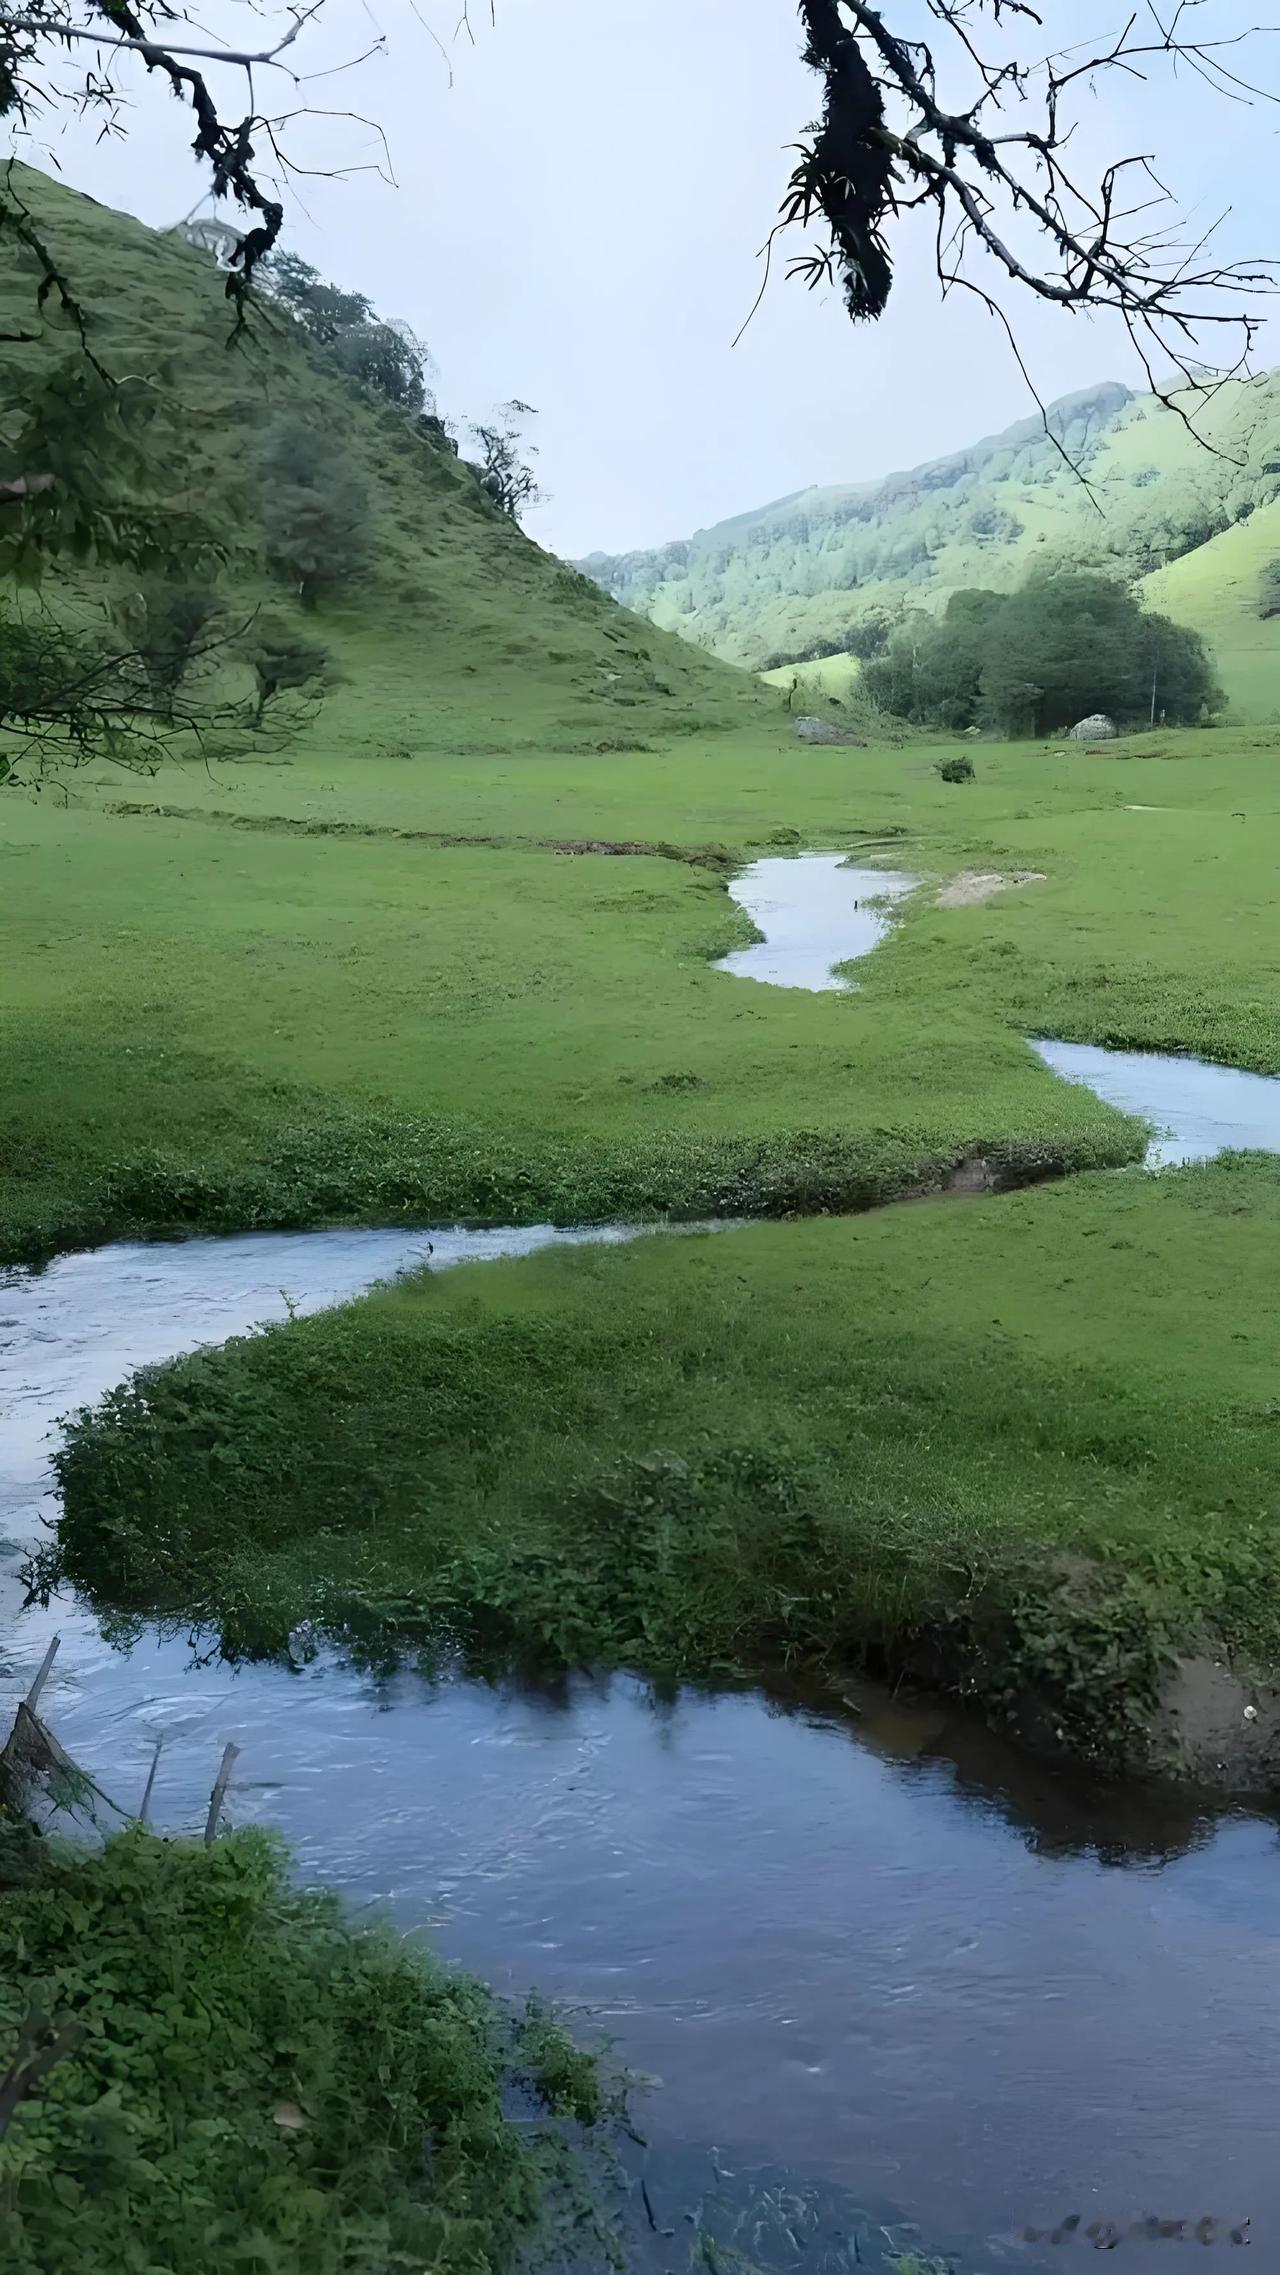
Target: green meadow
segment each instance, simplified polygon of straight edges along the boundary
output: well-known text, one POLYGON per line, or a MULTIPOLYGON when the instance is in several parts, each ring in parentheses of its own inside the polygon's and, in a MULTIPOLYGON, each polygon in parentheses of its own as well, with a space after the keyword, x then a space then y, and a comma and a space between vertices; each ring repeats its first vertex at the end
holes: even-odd
MULTIPOLYGON (((220 278, 193 250, 24 176, 66 260, 115 275, 102 351, 159 354, 179 338, 198 478, 237 533, 237 597, 254 606, 274 591, 243 473, 277 401, 345 434, 377 519, 364 579, 305 615, 331 660, 320 713, 293 735, 222 731, 144 774, 97 762, 5 794, 0 821, 0 1257, 18 1263, 106 1239, 350 1223, 775 1221, 426 1279, 145 1376, 73 1426, 61 1467, 66 1509, 37 1578, 86 1587, 108 1613, 195 1620, 234 1650, 273 1650, 301 1630, 373 1655, 446 1646, 701 1673, 873 1657, 980 1693, 995 1711, 1030 1690, 1082 1747, 1124 1753, 1145 1733, 1170 1651, 1208 1644, 1275 1671, 1268 1464, 1277 1176, 1265 1160, 1146 1178, 1144 1126, 1047 1073, 1028 1037, 1166 1049, 1280 1073, 1280 944, 1273 917, 1280 802, 1273 731, 1239 725, 1082 746, 971 744, 973 780, 940 778, 955 743, 802 745, 784 695, 629 614, 519 534, 450 451, 353 383, 279 315, 227 350, 220 278), (919 885, 845 989, 811 995, 726 976, 714 960, 751 936, 728 881, 752 856, 811 847, 913 874, 919 885), (987 1197, 939 1200, 957 1176, 987 1197)), ((91 611, 104 595, 87 570, 62 587, 63 604, 91 611)))

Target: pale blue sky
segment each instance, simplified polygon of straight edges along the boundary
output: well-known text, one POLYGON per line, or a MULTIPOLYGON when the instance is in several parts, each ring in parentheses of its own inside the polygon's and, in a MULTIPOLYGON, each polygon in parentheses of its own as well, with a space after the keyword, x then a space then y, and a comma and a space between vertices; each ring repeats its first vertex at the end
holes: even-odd
MULTIPOLYGON (((446 410, 479 412, 512 393, 538 405, 542 472, 553 501, 530 519, 531 534, 567 555, 659 543, 812 482, 858 480, 953 449, 1033 408, 1008 348, 989 317, 964 299, 940 307, 925 241, 904 253, 889 315, 878 327, 851 328, 834 294, 812 295, 778 275, 740 346, 730 344, 757 290, 757 251, 770 225, 790 162, 785 149, 814 111, 816 82, 801 68, 792 0, 494 0, 470 0, 476 41, 454 36, 455 0, 330 0, 307 63, 338 63, 383 30, 390 53, 299 92, 279 82, 272 102, 351 106, 386 130, 397 187, 372 172, 298 180, 290 197, 289 243, 330 277, 366 291, 383 313, 406 318, 433 346, 446 410), (439 31, 452 60, 453 85, 424 24, 439 31)), ((1080 153, 1152 149, 1201 226, 1234 203, 1223 245, 1263 253, 1280 238, 1274 185, 1278 113, 1211 101, 1200 84, 1111 80, 1085 105, 1080 153)), ((71 183, 160 225, 182 217, 199 196, 186 115, 127 67, 133 98, 129 138, 99 143, 81 126, 50 145, 71 183)), ((1017 311, 1024 353, 1045 395, 1136 371, 1128 346, 1102 325, 1027 303, 1017 311)), ((333 115, 294 132, 293 153, 318 168, 376 158, 375 137, 360 124, 333 115)), ((1118 21, 1124 0, 1045 0, 1045 46, 1118 21)), ((243 0, 217 0, 205 17, 260 45, 262 27, 243 0)), ((1222 30, 1252 21, 1235 0, 1204 0, 1222 30)))

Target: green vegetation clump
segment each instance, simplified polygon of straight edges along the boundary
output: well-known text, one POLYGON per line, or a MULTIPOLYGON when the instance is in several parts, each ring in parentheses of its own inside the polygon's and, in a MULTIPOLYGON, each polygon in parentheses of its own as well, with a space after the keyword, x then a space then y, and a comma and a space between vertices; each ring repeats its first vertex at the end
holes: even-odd
POLYGON ((1002 737, 1050 735, 1097 711, 1133 726, 1159 718, 1172 724, 1196 723, 1221 702, 1207 650, 1199 635, 1145 609, 1124 586, 1099 574, 1064 568, 1036 570, 1013 595, 977 590, 954 593, 940 619, 910 617, 895 631, 883 653, 865 664, 861 680, 870 700, 920 726, 962 730, 980 726, 1002 737))
POLYGON ((999 1710, 1032 1692, 1078 1747, 1115 1756, 1142 1736, 1168 1652, 1208 1636, 1244 1661, 1280 1670, 1280 1566, 1272 1489, 1280 1166, 1227 1161, 1162 1178, 1085 1177, 1049 1191, 844 1220, 746 1228, 416 1276, 359 1302, 145 1372, 71 1425, 58 1465, 65 1509, 38 1583, 84 1587, 106 1611, 203 1625, 233 1653, 274 1653, 309 1633, 373 1658, 408 1650, 634 1666, 666 1677, 758 1673, 775 1663, 917 1665, 999 1710))
MULTIPOLYGON (((561 2134, 528 2120, 541 2105, 594 2125, 605 2107, 596 2069, 541 2008, 511 2023, 477 1983, 447 1972, 387 1930, 353 1930, 332 1897, 291 1888, 280 1851, 258 1832, 238 1831, 207 1849, 130 1830, 91 1854, 27 1838, 11 1825, 0 1840, 0 2068, 44 2032, 70 2041, 36 2097, 20 2100, 0 2147, 0 2257, 12 2275, 76 2268, 88 2275, 209 2275, 267 2267, 277 2275, 379 2275, 391 2266, 498 2275, 564 2252, 560 2223, 588 2209, 584 2177, 561 2134)), ((595 2227, 600 2263, 609 2263, 610 2237, 595 2227)))

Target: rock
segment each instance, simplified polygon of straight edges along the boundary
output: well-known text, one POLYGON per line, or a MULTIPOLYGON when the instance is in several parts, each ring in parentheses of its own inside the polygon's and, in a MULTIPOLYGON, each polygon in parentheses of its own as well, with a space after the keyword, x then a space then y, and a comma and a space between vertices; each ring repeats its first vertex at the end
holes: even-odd
POLYGON ((1112 720, 1104 714, 1098 713, 1087 717, 1068 731, 1068 739, 1084 742, 1090 742, 1117 738, 1118 729, 1112 720))
POLYGON ((793 720, 793 728, 798 739, 809 744, 863 746, 862 739, 844 730, 827 720, 814 716, 800 716, 793 720))

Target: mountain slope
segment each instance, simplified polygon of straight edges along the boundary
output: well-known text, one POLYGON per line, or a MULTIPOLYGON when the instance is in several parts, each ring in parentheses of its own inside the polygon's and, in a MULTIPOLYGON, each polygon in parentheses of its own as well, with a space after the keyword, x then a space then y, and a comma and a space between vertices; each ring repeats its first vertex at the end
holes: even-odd
POLYGON ((1277 500, 1144 581, 1143 590, 1149 605, 1202 631, 1214 649, 1219 675, 1235 715, 1254 722, 1280 720, 1280 617, 1261 618, 1258 605, 1261 574, 1273 561, 1280 561, 1280 504, 1277 500))
POLYGON ((1134 576, 1151 573, 1204 545, 1280 495, 1280 373, 1223 388, 1197 419, 1212 448, 1197 440, 1178 413, 1112 382, 1064 399, 1050 409, 1048 434, 1037 416, 942 460, 865 485, 809 489, 650 553, 588 556, 581 566, 615 597, 721 655, 758 667, 845 645, 850 626, 881 608, 943 605, 950 592, 964 586, 1012 587, 1033 561, 1058 553, 1134 576))
MULTIPOLYGON (((373 568, 338 606, 323 608, 317 624, 370 705, 369 676, 412 729, 414 746, 557 740, 624 747, 645 734, 737 723, 764 702, 748 681, 618 609, 589 581, 533 544, 493 505, 450 449, 337 368, 287 317, 264 306, 236 341, 222 276, 210 256, 21 167, 14 174, 53 256, 87 309, 90 344, 110 372, 154 374, 183 438, 191 490, 234 528, 240 546, 227 580, 236 601, 282 603, 281 587, 266 571, 256 497, 258 449, 270 420, 287 412, 340 443, 368 482, 376 523, 373 568)), ((37 343, 0 348, 0 396, 22 402, 54 363, 77 352, 75 335, 48 306, 37 343)), ((0 281, 0 328, 25 330, 37 322, 35 263, 7 239, 0 281)))

